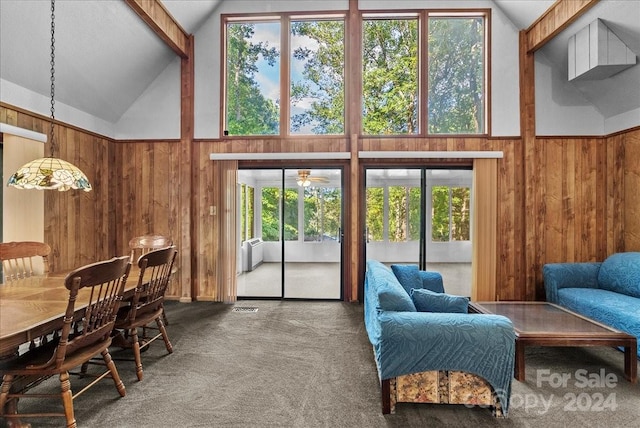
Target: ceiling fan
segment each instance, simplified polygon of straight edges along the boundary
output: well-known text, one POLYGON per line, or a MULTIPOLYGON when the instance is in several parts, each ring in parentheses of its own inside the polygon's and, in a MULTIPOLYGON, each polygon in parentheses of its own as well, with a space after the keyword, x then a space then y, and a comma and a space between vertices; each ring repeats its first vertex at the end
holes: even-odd
POLYGON ((306 187, 310 186, 312 182, 324 183, 328 183, 330 181, 325 177, 320 176, 316 177, 312 177, 310 170, 303 169, 305 170, 298 170, 298 176, 296 180, 297 184, 302 187, 306 187))

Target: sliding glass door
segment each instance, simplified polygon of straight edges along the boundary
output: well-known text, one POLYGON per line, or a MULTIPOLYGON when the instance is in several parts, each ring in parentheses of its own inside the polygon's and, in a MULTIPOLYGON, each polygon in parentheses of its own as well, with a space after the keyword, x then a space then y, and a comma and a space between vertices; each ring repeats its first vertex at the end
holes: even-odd
POLYGON ((279 169, 239 170, 241 219, 240 224, 241 247, 238 253, 238 297, 249 298, 338 299, 342 297, 341 277, 342 263, 342 170, 338 169, 285 168, 279 169))
POLYGON ((443 276, 446 290, 451 293, 470 296, 471 290, 471 209, 472 169, 436 169, 418 168, 398 169, 366 169, 366 258, 378 260, 386 264, 417 264, 422 269, 439 271, 443 276))

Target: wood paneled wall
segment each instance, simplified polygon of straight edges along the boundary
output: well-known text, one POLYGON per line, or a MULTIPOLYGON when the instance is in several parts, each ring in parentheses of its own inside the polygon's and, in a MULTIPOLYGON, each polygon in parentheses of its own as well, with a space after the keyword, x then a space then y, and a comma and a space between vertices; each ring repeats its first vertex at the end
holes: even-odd
MULTIPOLYGON (((113 231, 116 249, 122 254, 128 254, 128 242, 132 237, 147 234, 159 234, 171 237, 181 255, 184 250, 181 246, 181 222, 190 220, 181 218, 180 213, 180 192, 182 187, 179 173, 180 143, 176 141, 144 141, 112 143, 115 161, 112 168, 116 171, 112 184, 115 191, 114 203, 111 207, 115 215, 116 221, 113 231)), ((179 257, 176 261, 178 271, 177 280, 172 282, 167 292, 169 298, 180 298, 183 272, 179 257)))
POLYGON ((609 137, 608 144, 620 146, 624 156, 624 167, 622 173, 624 177, 624 189, 617 189, 615 193, 622 193, 622 197, 624 201, 624 208, 622 211, 622 217, 617 217, 616 220, 621 222, 623 226, 624 251, 640 251, 640 137, 640 127, 635 129, 609 137))
MULTIPOLYGON (((531 166, 537 184, 533 190, 535 203, 532 224, 526 221, 524 199, 524 172, 522 142, 521 138, 364 138, 359 143, 358 150, 394 150, 503 151, 503 158, 498 160, 498 177, 496 294, 502 300, 536 299, 544 295, 541 272, 543 263, 563 261, 597 261, 616 251, 640 251, 640 138, 640 127, 606 137, 537 137, 535 141, 534 160, 531 166), (524 259, 524 236, 526 230, 535 230, 535 267, 527 266, 524 259), (534 273, 535 292, 527 292, 526 283, 529 270, 534 273)), ((127 244, 130 237, 141 233, 164 233, 175 238, 186 221, 194 230, 190 248, 178 248, 193 260, 191 277, 196 287, 196 296, 214 297, 217 247, 215 226, 208 207, 216 204, 214 168, 209 153, 308 151, 350 151, 346 138, 321 138, 306 140, 254 139, 195 142, 192 163, 194 179, 191 197, 193 211, 190 216, 182 214, 180 202, 182 184, 179 179, 180 143, 176 141, 116 142, 69 126, 57 125, 59 155, 81 167, 87 174, 94 188, 93 192, 46 192, 45 238, 53 247, 52 267, 56 270, 64 270, 97 260, 127 253, 127 244)), ((46 133, 48 119, 5 105, 0 105, 0 121, 24 128, 46 133)), ((185 298, 180 278, 168 293, 171 298, 185 298)))
POLYGON ((545 263, 564 262, 600 261, 613 252, 624 251, 624 224, 623 219, 625 206, 624 191, 624 146, 618 142, 610 142, 608 138, 572 138, 558 137, 538 138, 534 142, 533 174, 538 188, 533 189, 534 208, 533 213, 533 224, 527 225, 533 233, 533 255, 534 263, 531 270, 534 274, 535 294, 523 296, 528 299, 544 300, 542 267, 545 263))
MULTIPOLYGON (((115 191, 111 186, 115 175, 112 140, 72 127, 58 124, 54 128, 58 150, 54 155, 75 164, 86 174, 93 188, 92 192, 73 191, 67 192, 45 191, 45 219, 44 232, 45 240, 52 246, 52 255, 49 259, 52 271, 68 270, 84 264, 126 253, 118 252, 115 245, 115 237, 113 233, 116 223, 114 199, 115 191)), ((15 126, 48 134, 50 119, 0 104, 0 121, 15 126)), ((45 145, 45 155, 50 156, 50 145, 48 141, 45 145)))

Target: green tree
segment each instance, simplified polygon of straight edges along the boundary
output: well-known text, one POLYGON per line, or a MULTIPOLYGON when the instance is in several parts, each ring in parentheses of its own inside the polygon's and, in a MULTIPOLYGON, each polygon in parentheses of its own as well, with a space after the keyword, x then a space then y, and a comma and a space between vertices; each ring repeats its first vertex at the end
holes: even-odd
POLYGON ((452 133, 483 133, 484 113, 483 103, 484 43, 484 28, 482 18, 429 18, 428 47, 429 54, 428 69, 428 121, 429 133, 443 134, 452 133))
POLYGON ((284 222, 284 239, 290 241, 297 240, 299 235, 298 228, 298 188, 289 188, 284 190, 284 210, 283 214, 284 222))
POLYGON ((389 186, 389 241, 394 242, 402 242, 406 241, 407 237, 408 220, 407 215, 408 202, 407 198, 408 194, 408 188, 401 186, 389 186))
POLYGON ((384 189, 381 187, 367 187, 366 192, 366 223, 368 238, 371 241, 382 241, 384 228, 384 189))
POLYGON ((319 241, 328 236, 338 239, 340 225, 341 199, 341 193, 340 189, 333 188, 313 187, 308 187, 304 189, 305 201, 304 206, 305 214, 305 241, 319 241))
POLYGON ((255 24, 239 23, 227 24, 226 101, 226 129, 230 135, 270 135, 279 133, 279 106, 271 100, 264 97, 255 78, 258 68, 256 64, 261 57, 265 59, 269 66, 275 67, 280 53, 274 48, 269 48, 267 42, 253 42, 252 39, 255 33, 255 24))
POLYGON ((280 218, 279 214, 280 196, 280 190, 275 187, 266 187, 262 189, 262 196, 261 200, 262 204, 262 239, 265 241, 280 241, 280 218))
POLYGON ((413 187, 409 189, 409 234, 408 239, 411 240, 416 241, 420 239, 420 226, 422 210, 421 207, 421 192, 419 187, 413 187))
POLYGON ((432 186, 432 214, 431 212, 432 235, 431 239, 435 242, 448 242, 450 239, 450 232, 449 195, 449 187, 445 186, 432 186))
POLYGON ((295 49, 292 54, 293 58, 304 63, 303 75, 304 79, 296 82, 291 81, 290 95, 292 107, 304 99, 312 99, 310 108, 301 113, 293 114, 291 118, 291 128, 294 133, 306 126, 311 126, 313 134, 344 134, 344 114, 345 110, 344 83, 344 49, 345 41, 343 21, 297 21, 291 23, 291 34, 295 36, 305 36, 317 43, 317 48, 312 49, 307 46, 302 46, 295 49))
POLYGON ((470 240, 470 189, 465 187, 453 187, 451 190, 452 205, 451 222, 452 223, 451 228, 452 240, 460 241, 465 240, 470 240))
POLYGON ((365 134, 373 135, 390 134, 413 134, 418 132, 418 23, 417 19, 393 20, 364 20, 363 25, 363 130, 365 134))

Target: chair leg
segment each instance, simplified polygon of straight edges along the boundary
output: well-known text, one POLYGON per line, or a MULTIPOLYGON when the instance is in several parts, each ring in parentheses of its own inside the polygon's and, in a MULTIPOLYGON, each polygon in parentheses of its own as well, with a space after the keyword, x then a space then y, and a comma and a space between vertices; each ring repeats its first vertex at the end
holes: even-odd
POLYGON ((172 353, 173 351, 172 344, 171 344, 164 324, 162 320, 162 317, 158 317, 156 320, 157 326, 161 333, 168 353, 172 353))
POLYGON ((139 382, 143 380, 143 371, 141 359, 141 353, 139 339, 137 332, 137 329, 132 329, 131 331, 133 350, 136 368, 136 374, 139 382))
POLYGON ((11 386, 13 382, 13 375, 4 375, 2 384, 0 388, 0 414, 5 414, 5 410, 4 408, 7 403, 8 396, 11 386))
POLYGON ((86 362, 81 365, 80 374, 81 377, 87 374, 89 363, 90 362, 86 362))
POLYGON ((120 377, 115 364, 107 348, 101 352, 101 354, 106 365, 109 370, 115 386, 118 391, 120 396, 124 397, 126 394, 125 386, 120 377))
POLYGON ((163 321, 165 326, 168 326, 169 324, 164 307, 163 308, 162 315, 163 321))
POLYGON ((67 428, 77 428, 74 412, 73 403, 73 398, 71 389, 71 385, 68 372, 64 372, 59 375, 59 379, 61 384, 61 397, 63 405, 65 415, 67 423, 67 428))

